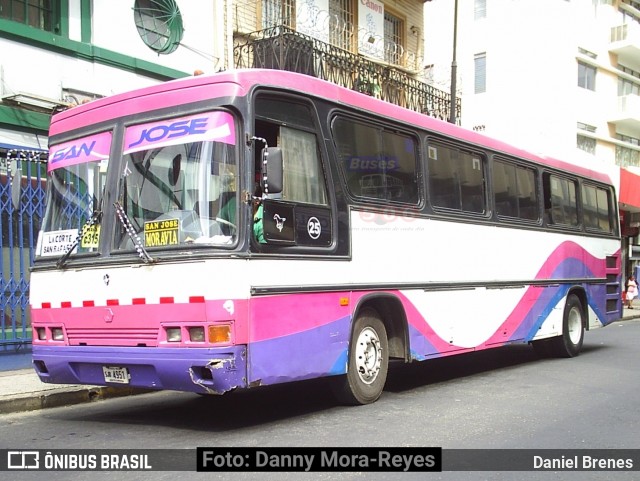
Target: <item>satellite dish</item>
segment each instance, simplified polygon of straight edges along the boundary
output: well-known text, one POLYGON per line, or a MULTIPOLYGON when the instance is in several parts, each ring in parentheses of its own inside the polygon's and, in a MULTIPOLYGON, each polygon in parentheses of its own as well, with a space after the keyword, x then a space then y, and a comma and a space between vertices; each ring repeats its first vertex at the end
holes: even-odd
POLYGON ((134 7, 134 20, 139 35, 145 44, 154 51, 159 54, 169 54, 174 52, 178 48, 183 37, 184 30, 181 14, 175 0, 136 0, 134 7))

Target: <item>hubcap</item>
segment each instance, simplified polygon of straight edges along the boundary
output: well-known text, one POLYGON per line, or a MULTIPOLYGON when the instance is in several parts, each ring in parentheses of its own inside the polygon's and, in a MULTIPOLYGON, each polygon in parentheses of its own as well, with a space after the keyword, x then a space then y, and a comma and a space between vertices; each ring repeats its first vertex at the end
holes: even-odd
POLYGON ((582 334, 582 318, 579 308, 573 307, 570 311, 568 317, 568 323, 567 323, 569 338, 571 342, 575 345, 579 344, 582 334))
POLYGON ((376 331, 372 327, 367 327, 361 331, 356 342, 355 357, 355 361, 358 374, 360 378, 364 383, 369 384, 373 383, 377 377, 381 367, 382 359, 382 350, 379 337, 376 331))

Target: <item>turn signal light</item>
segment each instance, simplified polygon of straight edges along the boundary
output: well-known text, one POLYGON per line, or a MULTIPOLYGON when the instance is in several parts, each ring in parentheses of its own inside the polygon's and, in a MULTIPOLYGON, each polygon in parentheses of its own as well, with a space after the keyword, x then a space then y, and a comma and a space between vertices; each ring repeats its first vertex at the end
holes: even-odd
POLYGON ((208 326, 209 342, 212 343, 227 343, 231 342, 231 325, 221 324, 223 325, 212 325, 208 326))

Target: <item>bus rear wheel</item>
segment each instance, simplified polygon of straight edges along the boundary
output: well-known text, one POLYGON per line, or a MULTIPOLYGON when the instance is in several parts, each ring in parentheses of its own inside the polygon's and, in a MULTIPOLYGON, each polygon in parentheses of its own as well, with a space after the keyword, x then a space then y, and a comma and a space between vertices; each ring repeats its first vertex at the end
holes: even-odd
POLYGON ((377 312, 372 309, 365 309, 358 317, 354 323, 349 350, 347 373, 339 378, 334 385, 334 392, 339 401, 352 405, 362 405, 374 402, 379 398, 383 391, 388 371, 388 359, 389 353, 386 329, 377 312))
POLYGON ((583 305, 576 295, 570 294, 567 299, 564 311, 563 320, 563 330, 562 335, 552 339, 551 344, 554 354, 558 357, 563 357, 568 358, 577 356, 581 350, 584 339, 585 325, 585 318, 583 305))

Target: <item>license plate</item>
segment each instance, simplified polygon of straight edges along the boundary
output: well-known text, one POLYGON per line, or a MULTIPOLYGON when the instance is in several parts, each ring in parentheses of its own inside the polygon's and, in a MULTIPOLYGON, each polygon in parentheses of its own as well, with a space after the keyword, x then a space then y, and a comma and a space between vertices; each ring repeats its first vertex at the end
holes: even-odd
POLYGON ((117 383, 124 384, 129 384, 130 376, 127 368, 121 367, 103 366, 103 371, 105 382, 117 383))

